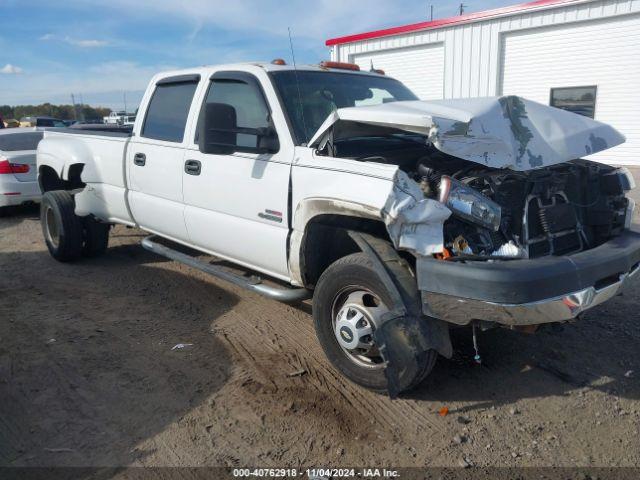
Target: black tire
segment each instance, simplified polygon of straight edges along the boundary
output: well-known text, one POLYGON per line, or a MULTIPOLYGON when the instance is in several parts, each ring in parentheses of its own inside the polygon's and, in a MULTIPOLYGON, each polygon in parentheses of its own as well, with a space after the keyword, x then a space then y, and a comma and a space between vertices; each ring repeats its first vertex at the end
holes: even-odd
MULTIPOLYGON (((327 357, 334 367, 353 382, 371 390, 382 392, 387 391, 387 382, 383 368, 371 368, 356 364, 339 344, 334 333, 333 314, 333 305, 340 292, 353 285, 363 288, 375 294, 388 308, 393 305, 392 297, 380 278, 369 256, 363 253, 355 253, 340 259, 327 268, 318 281, 313 298, 313 313, 316 332, 320 343, 327 357)), ((415 279, 407 263, 397 257, 397 260, 386 261, 385 266, 400 291, 408 311, 415 313, 420 311, 420 298, 415 279)), ((400 384, 402 391, 408 391, 420 384, 433 368, 438 355, 435 350, 428 350, 418 360, 417 370, 406 369, 401 373, 400 384)))
POLYGON ((8 216, 11 213, 10 208, 11 207, 6 206, 4 207, 0 207, 0 218, 8 216))
POLYGON ((61 262, 69 262, 77 259, 82 255, 83 231, 81 218, 75 215, 75 207, 73 198, 68 191, 47 191, 42 198, 40 212, 42 229, 46 245, 52 257, 61 262))
POLYGON ((102 255, 106 250, 108 246, 110 226, 109 224, 99 222, 90 216, 82 218, 83 230, 83 237, 84 241, 82 253, 85 257, 96 257, 102 255))

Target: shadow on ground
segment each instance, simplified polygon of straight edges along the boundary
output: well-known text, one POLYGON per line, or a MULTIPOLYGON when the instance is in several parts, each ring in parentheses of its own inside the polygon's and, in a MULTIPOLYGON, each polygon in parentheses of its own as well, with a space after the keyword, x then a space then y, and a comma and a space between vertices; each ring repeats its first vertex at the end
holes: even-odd
POLYGON ((20 252, 0 252, 0 399, 0 465, 126 465, 152 452, 136 451, 136 445, 168 427, 221 388, 229 377, 232 366, 230 356, 224 344, 210 332, 216 320, 239 301, 233 294, 179 272, 158 268, 159 258, 142 250, 138 245, 115 246, 105 257, 71 266, 57 263, 44 251, 20 252), (194 343, 182 349, 172 348, 179 343, 194 343))
POLYGON ((634 400, 640 399, 640 386, 628 372, 639 372, 640 366, 637 355, 637 346, 640 339, 640 327, 637 320, 637 299, 640 294, 640 286, 637 282, 627 294, 593 310, 575 322, 544 327, 534 335, 503 329, 497 329, 479 333, 479 348, 482 359, 482 365, 475 364, 471 328, 462 328, 451 331, 455 353, 451 361, 440 357, 435 369, 424 384, 407 398, 442 402, 461 401, 474 403, 470 410, 479 410, 494 406, 509 405, 522 399, 569 395, 572 391, 587 388, 634 400))

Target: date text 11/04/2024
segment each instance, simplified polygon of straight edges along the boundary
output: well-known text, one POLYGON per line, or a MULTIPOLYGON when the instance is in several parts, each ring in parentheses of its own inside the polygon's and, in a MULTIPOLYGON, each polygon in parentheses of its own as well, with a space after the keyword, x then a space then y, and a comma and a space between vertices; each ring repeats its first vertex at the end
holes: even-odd
POLYGON ((249 478, 253 477, 258 478, 307 478, 310 480, 317 480, 333 478, 399 478, 399 471, 390 469, 370 468, 355 469, 351 468, 342 469, 336 468, 313 468, 304 470, 298 469, 279 469, 275 468, 263 469, 258 468, 256 469, 233 469, 232 473, 234 478, 249 478))

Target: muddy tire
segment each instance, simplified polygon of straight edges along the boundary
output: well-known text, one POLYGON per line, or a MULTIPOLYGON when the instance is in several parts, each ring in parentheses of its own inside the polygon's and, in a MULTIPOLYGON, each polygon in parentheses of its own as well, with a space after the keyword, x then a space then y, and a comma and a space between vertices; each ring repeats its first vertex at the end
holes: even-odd
MULTIPOLYGON (((372 390, 382 392, 387 391, 387 382, 384 371, 384 364, 369 336, 367 323, 375 327, 376 319, 393 305, 392 295, 385 286, 368 255, 360 252, 342 258, 331 265, 321 276, 315 290, 313 300, 313 313, 316 332, 320 343, 327 357, 334 367, 353 382, 372 390), (357 337, 359 342, 356 349, 351 349, 354 343, 345 348, 345 333, 347 339, 357 337), (347 326, 346 333, 340 326, 347 326), (342 341, 337 337, 342 334, 342 341)), ((398 259, 398 261, 386 261, 385 266, 402 295, 408 311, 415 312, 420 310, 420 299, 415 279, 406 263, 398 259)), ((418 359, 418 368, 412 372, 405 370, 400 377, 401 391, 407 391, 417 386, 433 370, 437 357, 437 351, 429 350, 418 359)))
POLYGON ((103 254, 106 250, 108 246, 110 225, 106 223, 102 223, 89 216, 82 218, 83 230, 83 238, 84 242, 82 250, 82 254, 86 257, 97 257, 103 254))
POLYGON ((75 207, 73 198, 68 191, 50 191, 43 194, 40 210, 41 224, 46 245, 52 257, 61 262, 69 262, 77 259, 82 255, 83 241, 83 230, 81 218, 76 216, 74 211, 75 207))

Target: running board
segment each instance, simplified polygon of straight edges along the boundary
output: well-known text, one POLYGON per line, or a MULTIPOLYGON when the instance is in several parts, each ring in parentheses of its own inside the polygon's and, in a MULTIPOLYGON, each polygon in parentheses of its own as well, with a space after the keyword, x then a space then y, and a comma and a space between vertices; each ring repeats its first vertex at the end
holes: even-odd
POLYGON ((270 287, 261 283, 261 278, 254 276, 249 278, 229 272, 221 267, 213 265, 199 260, 193 257, 160 244, 154 241, 155 236, 152 235, 142 240, 141 244, 143 248, 149 251, 194 268, 245 289, 259 294, 271 299, 286 303, 296 303, 311 298, 312 294, 309 290, 303 288, 293 289, 270 287))

